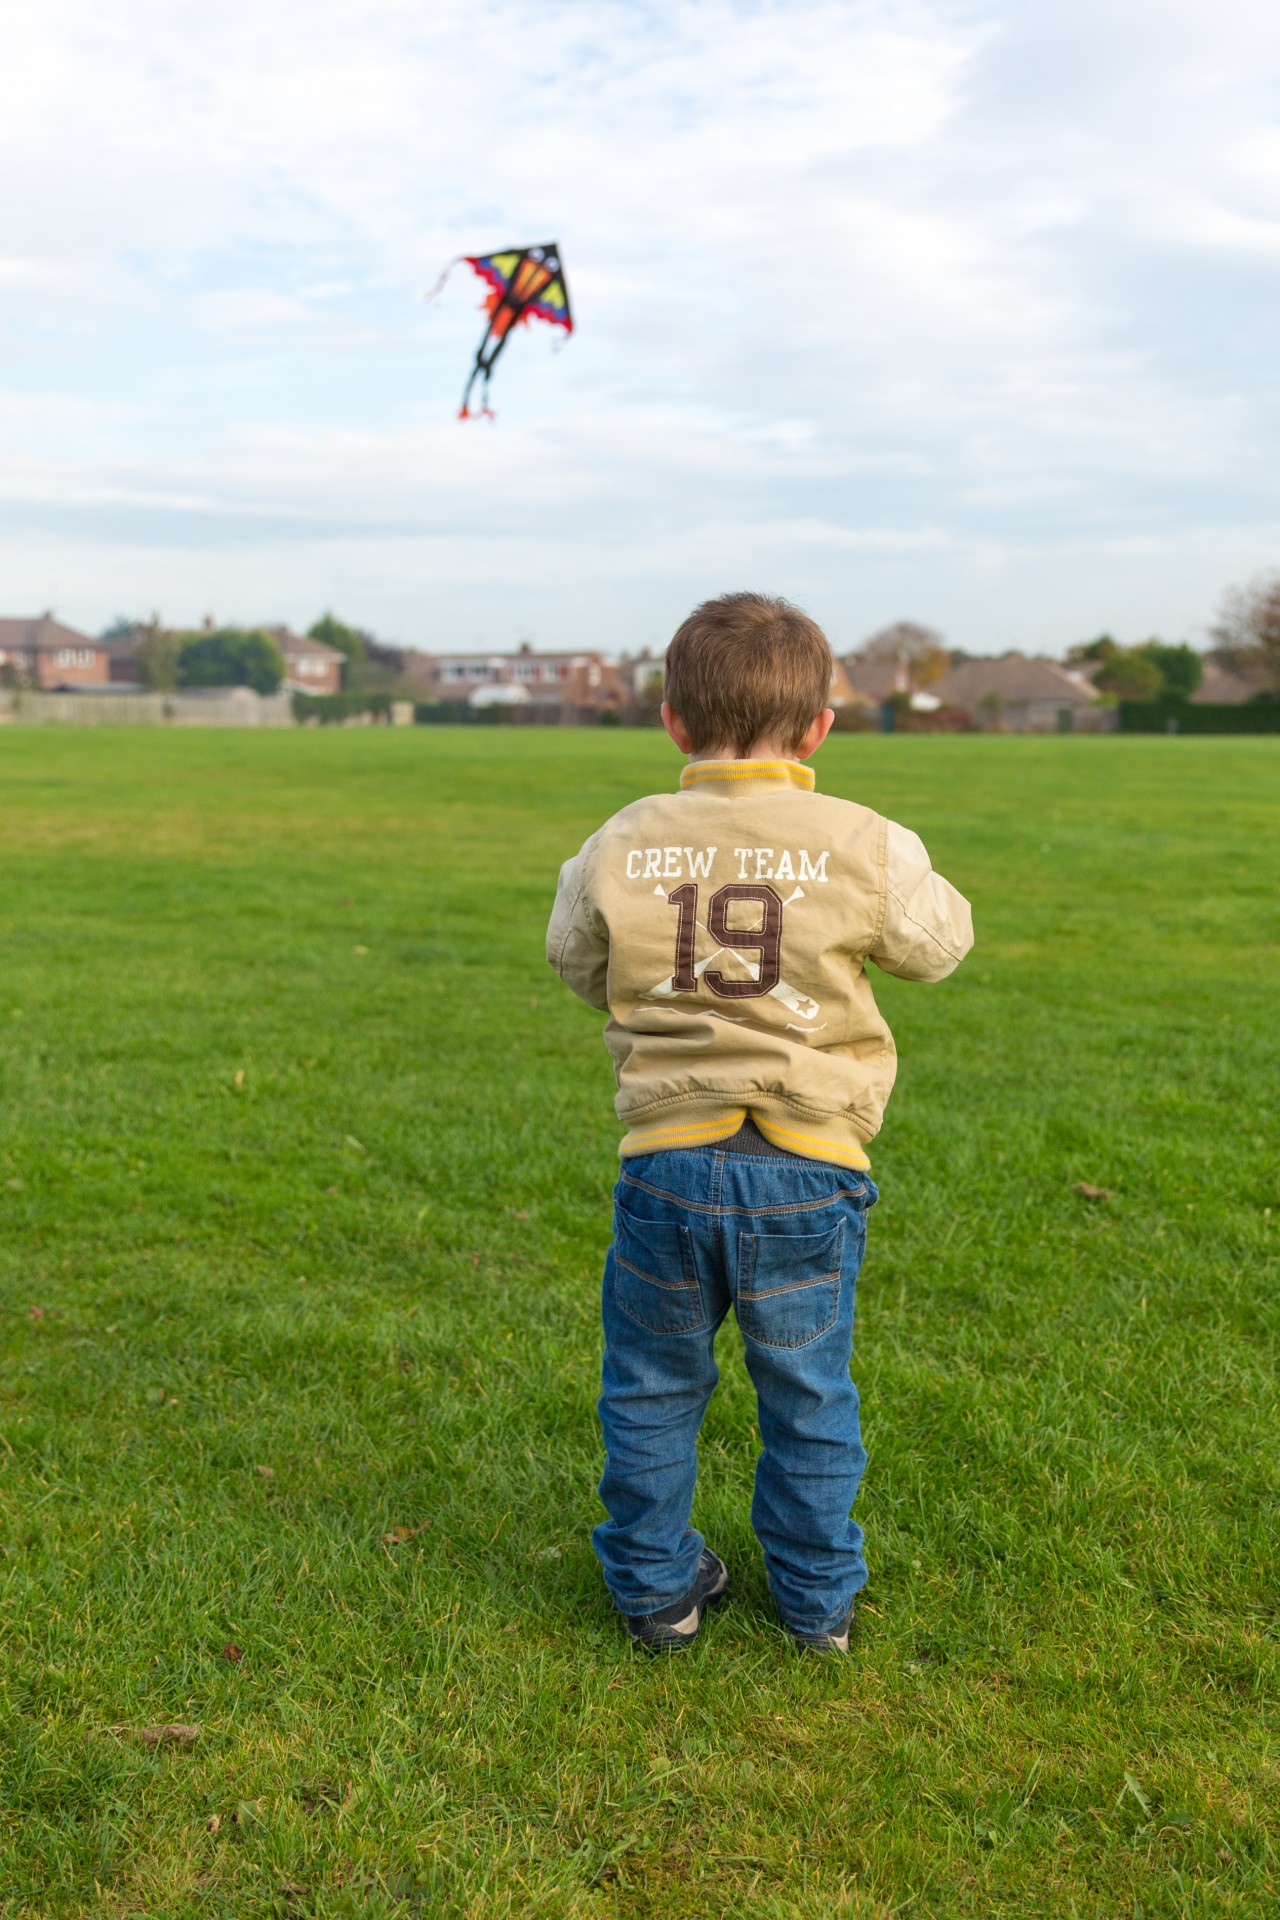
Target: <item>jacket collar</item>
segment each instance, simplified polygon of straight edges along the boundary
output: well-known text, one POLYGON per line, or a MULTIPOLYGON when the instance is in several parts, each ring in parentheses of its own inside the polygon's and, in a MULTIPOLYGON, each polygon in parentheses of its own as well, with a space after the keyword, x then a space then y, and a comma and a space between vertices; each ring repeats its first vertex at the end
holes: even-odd
POLYGON ((786 760, 730 760, 726 761, 696 761, 686 766, 681 775, 680 789, 713 789, 726 792, 761 787, 774 787, 813 791, 816 777, 811 768, 798 762, 786 760))

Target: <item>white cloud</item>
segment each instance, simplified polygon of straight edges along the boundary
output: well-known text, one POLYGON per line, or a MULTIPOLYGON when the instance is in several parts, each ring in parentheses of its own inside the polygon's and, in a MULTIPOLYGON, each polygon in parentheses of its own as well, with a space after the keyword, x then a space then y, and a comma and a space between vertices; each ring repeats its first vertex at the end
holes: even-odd
POLYGON ((1280 240, 1280 136, 1272 103, 1280 73, 1280 17, 1253 0, 1046 0, 860 0, 804 5, 713 0, 641 10, 621 0, 443 0, 428 10, 394 0, 225 0, 216 10, 156 0, 40 0, 17 19, 0 166, 26 184, 0 215, 1 564, 13 612, 42 599, 52 567, 67 615, 93 625, 126 603, 192 617, 208 603, 306 617, 327 600, 404 638, 513 635, 535 601, 548 630, 651 639, 691 595, 755 579, 809 598, 854 630, 915 611, 973 647, 1013 629, 1049 646, 1099 623, 1183 632, 1205 618, 1224 580, 1275 557, 1280 525, 1273 321, 1280 240), (432 308, 419 298, 450 254, 554 236, 562 243, 580 327, 562 356, 539 327, 514 340, 496 375, 497 428, 451 418, 479 332, 474 285, 462 269, 432 308))

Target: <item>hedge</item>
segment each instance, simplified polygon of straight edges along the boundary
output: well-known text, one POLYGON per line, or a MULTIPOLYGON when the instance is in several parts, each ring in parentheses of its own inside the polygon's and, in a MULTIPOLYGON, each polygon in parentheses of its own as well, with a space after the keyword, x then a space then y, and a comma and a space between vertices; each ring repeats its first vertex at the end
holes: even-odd
POLYGON ((1168 696, 1151 700, 1120 700, 1119 705, 1119 725, 1122 732, 1206 734, 1259 734, 1280 733, 1280 699, 1260 698, 1241 704, 1197 704, 1168 696))
POLYGON ((385 693, 350 691, 324 695, 294 692, 293 709, 295 719, 301 722, 316 718, 322 724, 340 724, 365 712, 382 721, 389 719, 391 696, 385 693))

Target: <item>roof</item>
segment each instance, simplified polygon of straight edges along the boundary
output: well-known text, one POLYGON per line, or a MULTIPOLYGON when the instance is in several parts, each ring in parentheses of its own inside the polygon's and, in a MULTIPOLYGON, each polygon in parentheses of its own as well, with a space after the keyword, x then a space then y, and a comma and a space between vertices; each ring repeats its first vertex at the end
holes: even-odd
POLYGON ((858 653, 843 656, 843 662, 853 693, 877 704, 884 702, 896 691, 906 690, 908 683, 907 671, 896 659, 873 657, 858 653))
POLYGON ((418 657, 429 660, 434 669, 446 664, 474 662, 495 665, 529 660, 543 663, 604 664, 604 655, 597 651, 586 648, 555 651, 536 650, 526 646, 513 650, 471 651, 441 651, 418 657))
POLYGON ((1191 698, 1192 704, 1243 704, 1264 690, 1264 678, 1261 673, 1239 672, 1211 659, 1205 659, 1201 684, 1191 698))
POLYGON ((342 662, 346 657, 341 650, 317 639, 298 635, 285 626, 274 626, 265 629, 278 643, 286 658, 305 655, 311 658, 320 658, 335 662, 342 662))
POLYGON ((103 643, 54 619, 51 613, 33 617, 0 617, 0 650, 25 649, 41 651, 58 647, 90 647, 100 650, 103 643))
POLYGON ((951 668, 929 688, 946 705, 972 711, 987 699, 998 699, 1006 705, 1016 706, 1042 702, 1059 706, 1090 706, 1095 698, 1093 691, 1056 662, 1011 652, 999 657, 971 659, 951 668))

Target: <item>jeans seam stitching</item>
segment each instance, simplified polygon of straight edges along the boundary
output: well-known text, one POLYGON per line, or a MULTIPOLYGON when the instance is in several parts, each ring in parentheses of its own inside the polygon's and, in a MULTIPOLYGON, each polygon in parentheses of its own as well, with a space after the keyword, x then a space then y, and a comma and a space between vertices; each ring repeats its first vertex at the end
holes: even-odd
POLYGON ((813 1278, 791 1282, 779 1287, 758 1290, 749 1287, 743 1290, 748 1299, 759 1300, 839 1280, 840 1269, 836 1268, 813 1278))
POLYGON ((654 1284, 665 1290, 680 1293, 698 1291, 698 1283, 696 1279, 673 1282, 659 1277, 639 1268, 619 1252, 615 1245, 615 1259, 616 1263, 647 1282, 654 1284))

